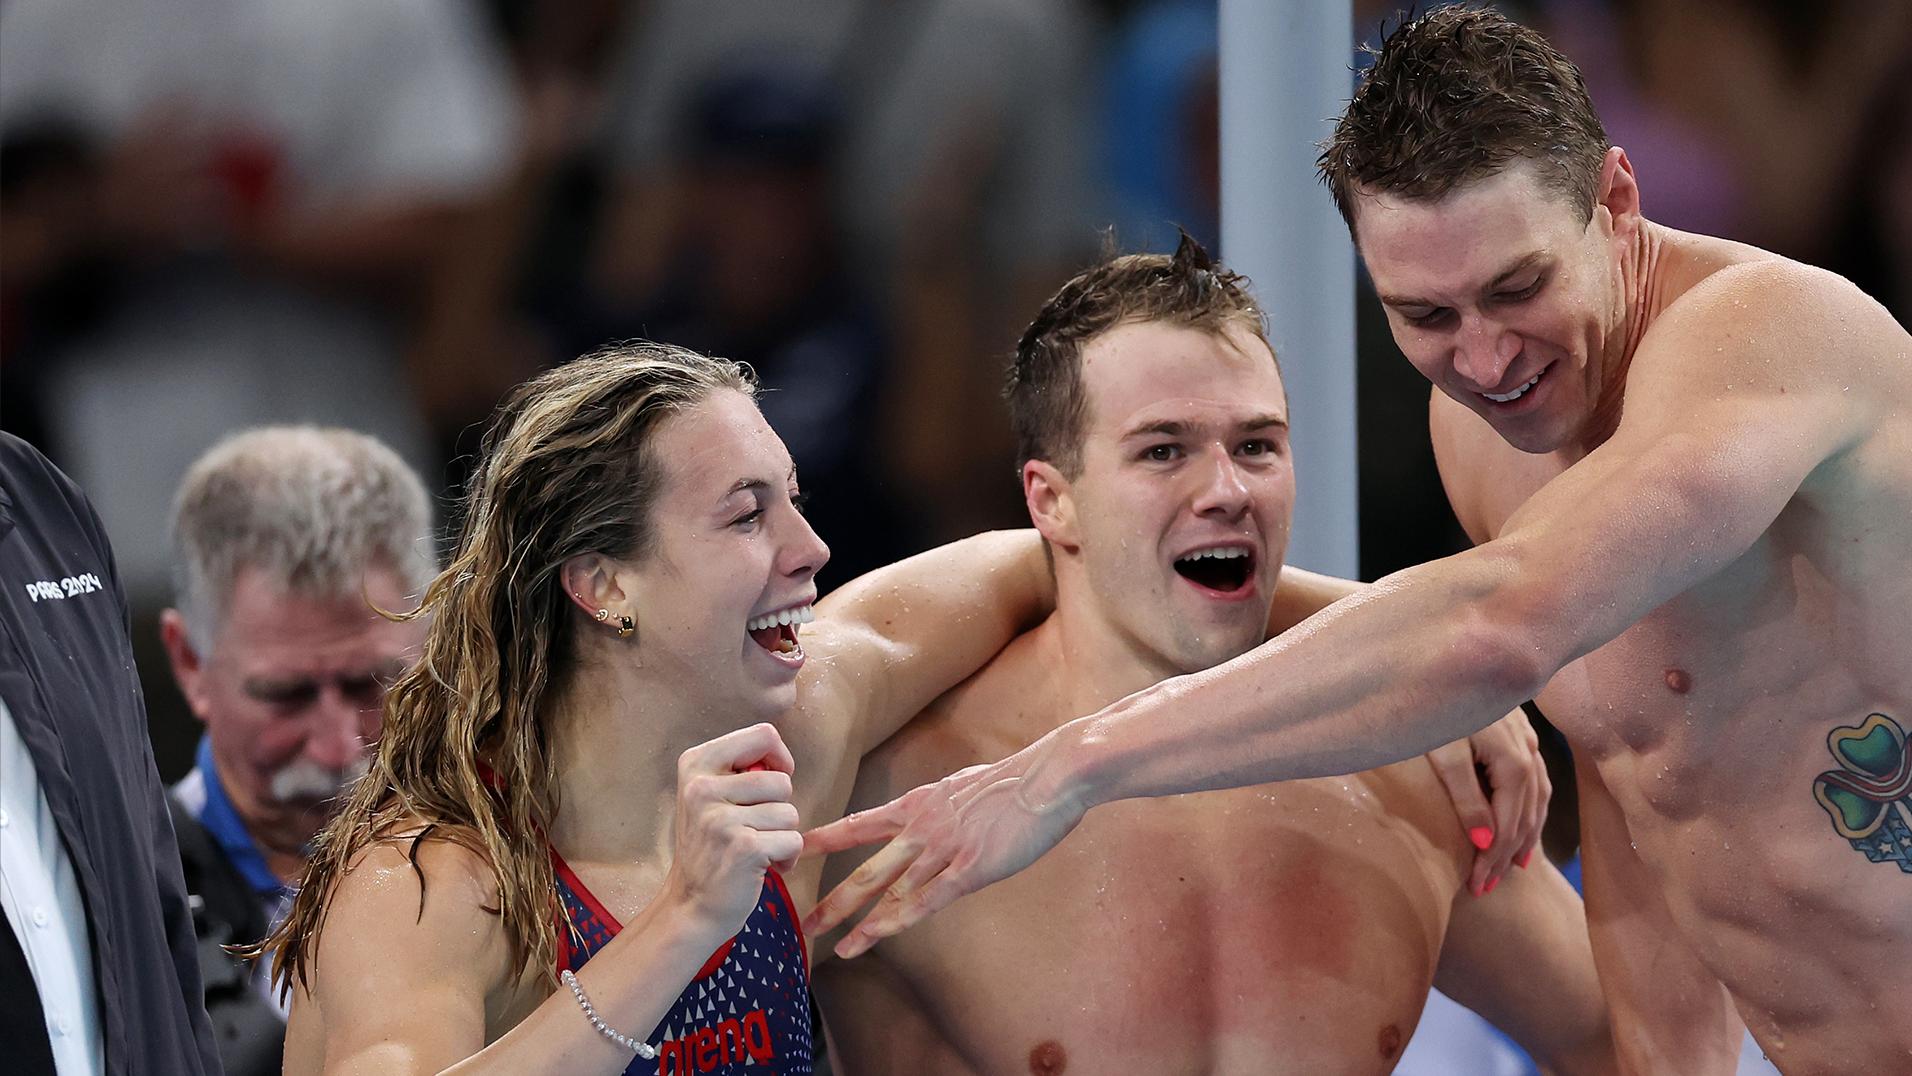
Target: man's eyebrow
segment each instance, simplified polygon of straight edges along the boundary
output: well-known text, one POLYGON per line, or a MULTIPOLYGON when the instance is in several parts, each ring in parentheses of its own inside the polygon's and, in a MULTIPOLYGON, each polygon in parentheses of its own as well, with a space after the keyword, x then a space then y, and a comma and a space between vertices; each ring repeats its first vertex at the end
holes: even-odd
MULTIPOLYGON (((1546 256, 1544 252, 1536 251, 1524 255, 1494 277, 1482 290, 1487 293, 1493 291, 1546 256)), ((1379 297, 1383 304, 1394 307, 1411 306, 1438 307, 1447 305, 1422 298, 1402 296, 1383 293, 1379 297)))
POLYGON ((1127 440, 1147 436, 1185 437, 1190 433, 1189 424, 1176 420, 1159 420, 1134 427, 1123 434, 1121 440, 1127 440))
MULTIPOLYGON (((1179 420, 1161 420, 1140 425, 1123 434, 1122 441, 1147 436, 1164 436, 1178 438, 1188 437, 1197 432, 1190 424, 1179 420)), ((1237 423, 1234 428, 1239 432, 1252 432, 1274 428, 1286 428, 1288 424, 1284 417, 1270 413, 1254 415, 1237 423)))
POLYGON ((316 678, 308 677, 274 678, 256 677, 247 679, 242 682, 242 687, 247 693, 256 697, 290 694, 317 690, 319 682, 316 678))

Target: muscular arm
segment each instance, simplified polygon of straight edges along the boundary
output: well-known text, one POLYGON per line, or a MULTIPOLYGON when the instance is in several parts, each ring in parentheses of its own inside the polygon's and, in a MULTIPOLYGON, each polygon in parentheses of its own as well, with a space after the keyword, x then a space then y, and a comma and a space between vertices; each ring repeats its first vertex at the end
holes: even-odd
MULTIPOLYGON (((1522 712, 1515 710, 1484 730, 1430 750, 1426 756, 1453 802, 1459 825, 1477 850, 1467 887, 1478 896, 1499 880, 1513 863, 1526 861, 1536 847, 1547 813, 1552 790, 1533 730, 1522 712)), ((1268 635, 1271 639, 1339 600, 1361 592, 1368 585, 1284 566, 1271 605, 1268 635)))
POLYGON ((1440 990, 1485 1017, 1515 1039, 1550 1073, 1614 1073, 1617 1069, 1607 1007, 1596 972, 1582 903, 1564 877, 1542 856, 1526 871, 1511 871, 1502 886, 1480 900, 1460 895, 1455 901, 1434 983, 1440 990))
POLYGON ((1698 961, 1674 927, 1657 883, 1633 851, 1625 820, 1594 768, 1581 762, 1575 767, 1580 799, 1586 906, 1592 951, 1611 1012, 1616 1047, 1627 1072, 1645 1074, 1667 1072, 1728 1076, 1736 1071, 1744 1027, 1724 987, 1698 961))
POLYGON ((1722 570, 1753 546, 1820 467, 1859 441, 1881 403, 1867 388, 1881 377, 1887 349, 1862 344, 1874 332, 1903 334, 1887 313, 1839 279, 1794 265, 1756 265, 1716 273, 1662 315, 1634 357, 1623 419, 1611 439, 1535 493, 1493 540, 1455 556, 1407 569, 1331 606, 1259 648, 1216 669, 1167 681, 1066 725, 1002 762, 952 777, 810 835, 808 847, 821 851, 898 835, 870 882, 889 889, 883 903, 839 948, 850 956, 966 893, 1013 873, 1058 842, 1095 803, 1355 772, 1402 760, 1473 732, 1534 694, 1563 666, 1614 638, 1650 611, 1722 570))
MULTIPOLYGON (((1458 555, 1408 569, 1332 606, 1264 646, 1215 670, 1169 681, 1058 731, 1052 741, 1033 746, 1021 797, 1035 804, 1072 799, 1081 804, 1350 772, 1389 763, 1470 733, 1535 693, 1558 668, 1615 637, 1649 611, 1724 568, 1754 544, 1820 465, 1856 441, 1874 404, 1839 388, 1866 374, 1851 369, 1831 377, 1820 357, 1840 311, 1856 316, 1854 293, 1814 277, 1787 281, 1786 304, 1759 293, 1779 289, 1773 282, 1703 283, 1727 292, 1701 301, 1718 313, 1668 312, 1636 356, 1624 419, 1612 439, 1534 494, 1494 540, 1458 555), (1740 310, 1730 289, 1754 292, 1740 310)), ((1806 270, 1755 270, 1801 277, 1806 270)))
POLYGON ((866 754, 943 693, 975 672, 1017 635, 1054 610, 1054 581, 1034 530, 987 532, 924 552, 850 581, 817 605, 817 624, 805 633, 805 648, 814 658, 800 683, 802 703, 807 708, 829 707, 850 721, 850 757, 866 754))

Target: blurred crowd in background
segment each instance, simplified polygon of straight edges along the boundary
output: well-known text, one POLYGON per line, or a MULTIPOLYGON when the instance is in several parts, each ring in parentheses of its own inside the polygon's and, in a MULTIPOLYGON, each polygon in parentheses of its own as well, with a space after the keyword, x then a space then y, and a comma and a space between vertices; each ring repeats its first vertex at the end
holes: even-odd
MULTIPOLYGON (((764 380, 763 408, 796 457, 818 529, 835 551, 823 587, 942 539, 1025 522, 998 385, 1015 337, 1049 292, 1103 249, 1170 249, 1179 227, 1218 247, 1217 11, 1210 0, 326 0, 0 0, 0 425, 37 444, 87 490, 105 519, 133 605, 160 770, 169 781, 190 767, 197 732, 166 673, 154 623, 170 592, 169 503, 189 462, 227 432, 266 422, 304 421, 358 428, 382 438, 436 484, 445 525, 486 417, 510 385, 611 339, 646 336, 749 362, 764 380)), ((1742 240, 1840 272, 1912 322, 1912 5, 1858 0, 1533 0, 1498 6, 1545 31, 1584 71, 1613 141, 1630 152, 1653 220, 1742 240)), ((1377 304, 1364 292, 1359 322, 1362 569, 1368 579, 1460 548, 1424 435, 1427 385, 1395 352, 1377 304)), ((1357 2, 1355 40, 1372 40, 1397 4, 1357 2)))

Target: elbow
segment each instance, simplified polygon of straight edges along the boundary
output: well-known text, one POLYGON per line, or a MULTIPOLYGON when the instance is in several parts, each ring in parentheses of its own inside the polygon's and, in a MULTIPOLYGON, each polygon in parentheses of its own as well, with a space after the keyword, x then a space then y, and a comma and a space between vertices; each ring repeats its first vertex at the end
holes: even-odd
POLYGON ((1460 655, 1477 683, 1498 698, 1516 702, 1533 698, 1562 666, 1572 659, 1571 644, 1562 628, 1565 622, 1549 588, 1521 570, 1515 553, 1488 584, 1466 598, 1460 617, 1460 655))

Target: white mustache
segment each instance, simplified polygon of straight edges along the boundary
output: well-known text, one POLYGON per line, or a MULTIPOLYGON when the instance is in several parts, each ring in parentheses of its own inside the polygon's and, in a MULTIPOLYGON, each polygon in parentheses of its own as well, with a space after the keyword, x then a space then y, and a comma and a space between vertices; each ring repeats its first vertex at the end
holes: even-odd
POLYGON ((303 757, 276 772, 271 779, 268 791, 276 802, 328 800, 335 798, 348 786, 366 773, 370 762, 365 756, 361 756, 342 769, 325 767, 303 757))

